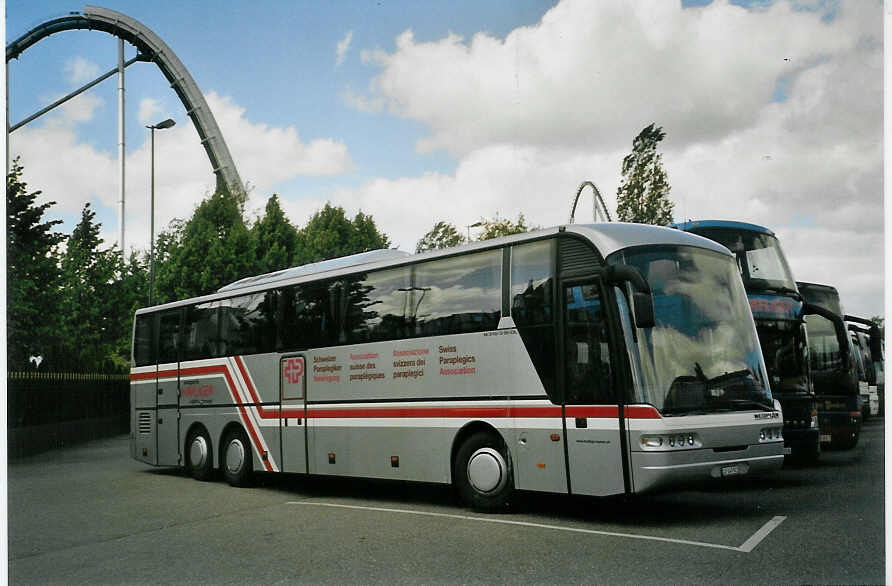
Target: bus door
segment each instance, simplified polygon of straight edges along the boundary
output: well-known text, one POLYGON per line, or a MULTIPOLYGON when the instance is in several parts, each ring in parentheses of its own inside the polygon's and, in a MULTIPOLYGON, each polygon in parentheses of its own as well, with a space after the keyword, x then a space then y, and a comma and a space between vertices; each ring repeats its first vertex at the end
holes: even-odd
POLYGON ((158 320, 157 364, 158 366, 156 384, 156 442, 157 465, 180 465, 179 410, 179 388, 180 384, 179 367, 181 345, 182 309, 174 309, 159 313, 158 320))
POLYGON ((624 491, 624 482, 618 397, 611 383, 615 378, 612 366, 608 324, 601 281, 594 278, 563 281, 561 291, 563 304, 559 358, 563 394, 570 491, 575 494, 596 495, 616 494, 624 491))
POLYGON ((282 446, 281 453, 281 466, 283 472, 294 472, 307 473, 307 436, 306 413, 306 358, 302 355, 285 355, 280 360, 280 425, 282 446))

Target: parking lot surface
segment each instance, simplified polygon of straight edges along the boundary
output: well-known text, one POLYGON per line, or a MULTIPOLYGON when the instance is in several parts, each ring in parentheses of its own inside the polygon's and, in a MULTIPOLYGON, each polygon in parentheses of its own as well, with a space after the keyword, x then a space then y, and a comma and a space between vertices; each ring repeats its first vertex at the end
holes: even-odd
POLYGON ((448 486, 279 475, 260 476, 253 488, 235 489, 222 482, 196 482, 177 469, 153 469, 130 459, 126 436, 57 451, 9 465, 9 574, 11 583, 119 584, 434 583, 761 583, 882 583, 885 579, 884 550, 883 419, 869 421, 855 450, 823 453, 816 466, 788 466, 773 476, 735 479, 689 490, 626 499, 598 499, 522 493, 508 514, 482 515, 457 505, 448 486))

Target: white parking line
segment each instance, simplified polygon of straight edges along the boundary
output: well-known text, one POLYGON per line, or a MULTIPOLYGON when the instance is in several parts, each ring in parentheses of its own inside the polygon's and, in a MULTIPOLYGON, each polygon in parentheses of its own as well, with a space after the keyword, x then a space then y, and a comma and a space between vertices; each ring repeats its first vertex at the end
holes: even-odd
POLYGON ((769 521, 739 547, 680 539, 596 530, 504 519, 414 510, 339 504, 333 503, 302 501, 290 501, 286 504, 350 509, 379 512, 396 513, 484 522, 572 532, 597 535, 666 542, 749 553, 772 531, 787 518, 783 516, 777 516, 769 521))
POLYGON ((747 553, 751 552, 765 537, 785 520, 786 516, 776 516, 769 521, 738 548, 742 552, 747 553))

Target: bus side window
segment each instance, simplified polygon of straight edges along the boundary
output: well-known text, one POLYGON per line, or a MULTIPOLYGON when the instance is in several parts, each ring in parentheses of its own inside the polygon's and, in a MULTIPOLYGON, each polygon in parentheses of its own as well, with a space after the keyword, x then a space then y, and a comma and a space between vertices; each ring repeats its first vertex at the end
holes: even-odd
POLYGON ((552 305, 552 293, 554 269, 554 240, 531 243, 512 247, 511 260, 511 278, 512 318, 517 326, 527 326, 552 323, 553 314, 552 305))
POLYGON ((195 305, 186 308, 184 331, 184 360, 196 360, 221 356, 219 350, 220 342, 218 311, 218 303, 214 302, 195 305))
POLYGON ((159 322, 158 349, 158 363, 161 364, 179 362, 180 332, 180 309, 165 312, 160 315, 159 322))
POLYGON ((239 355, 272 352, 275 346, 276 326, 276 291, 268 291, 236 297, 221 302, 221 337, 225 345, 224 355, 239 355))
POLYGON ((297 285, 282 289, 279 293, 279 341, 278 348, 286 351, 299 350, 308 348, 329 346, 336 343, 331 292, 332 283, 323 282, 297 285))
POLYGON ((489 250, 421 263, 414 266, 414 280, 407 303, 407 314, 412 318, 410 336, 428 336, 487 331, 496 329, 501 313, 501 270, 502 250, 489 250))
POLYGON ((400 267, 356 276, 346 279, 344 289, 346 297, 346 329, 348 343, 359 343, 398 339, 406 337, 406 318, 410 267, 400 267))
POLYGON ((547 394, 553 402, 560 403, 560 398, 556 395, 555 349, 554 330, 553 291, 555 280, 555 267, 556 241, 551 239, 520 245, 516 245, 511 248, 510 290, 511 300, 511 315, 547 394))
POLYGON ((134 366, 145 366, 154 364, 153 345, 153 330, 154 314, 144 314, 136 317, 135 331, 134 336, 134 366))

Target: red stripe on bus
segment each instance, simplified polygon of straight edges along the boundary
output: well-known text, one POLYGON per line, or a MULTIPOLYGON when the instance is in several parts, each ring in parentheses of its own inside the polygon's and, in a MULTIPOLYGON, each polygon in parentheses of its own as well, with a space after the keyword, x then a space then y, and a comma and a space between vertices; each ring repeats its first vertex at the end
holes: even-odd
POLYGON ((661 419, 661 416, 659 412, 655 407, 648 405, 639 405, 635 406, 626 406, 624 409, 625 419, 661 419))
MULTIPOLYGON (((560 406, 543 406, 531 407, 516 406, 512 407, 440 407, 373 408, 309 409, 306 414, 306 418, 522 418, 561 418, 561 410, 560 406)), ((614 406, 581 406, 567 408, 567 417, 606 418, 618 418, 618 408, 614 406)), ((625 418, 630 419, 656 419, 660 417, 658 412, 650 406, 633 406, 625 408, 625 418)), ((285 410, 282 417, 304 417, 304 410, 285 410)))
MULTIPOLYGON (((561 418, 561 408, 556 406, 465 407, 382 407, 309 409, 305 414, 303 409, 293 409, 267 408, 257 405, 258 415, 263 419, 275 419, 280 417, 303 418, 491 418, 561 418)), ((618 418, 618 406, 567 406, 566 417, 583 418, 618 418)), ((239 408, 243 409, 242 402, 237 397, 236 387, 226 365, 187 368, 180 371, 181 376, 190 376, 214 374, 224 374, 233 396, 239 403, 239 408)), ((654 407, 646 405, 633 405, 624 407, 625 419, 660 419, 660 414, 654 407)), ((241 357, 235 355, 234 359, 253 401, 259 404, 260 399, 252 383, 241 357)), ((253 427, 245 414, 245 423, 261 451, 260 445, 253 427)), ((177 375, 174 370, 158 372, 159 378, 177 375)), ((151 378, 155 373, 138 373, 130 377, 151 378)))
MULTIPOLYGON (((223 365, 222 370, 225 376, 226 381, 235 400, 237 401, 239 410, 241 414, 243 422, 247 428, 253 442, 258 451, 262 456, 265 452, 262 447, 262 444, 239 395, 238 396, 237 388, 232 378, 228 368, 223 365)), ((273 468, 267 458, 260 458, 263 463, 266 470, 272 472, 273 468)))
POLYGON ((256 393, 252 383, 245 367, 240 356, 234 356, 234 359, 238 367, 244 381, 255 403, 260 403, 261 401, 256 393))

